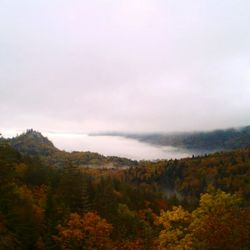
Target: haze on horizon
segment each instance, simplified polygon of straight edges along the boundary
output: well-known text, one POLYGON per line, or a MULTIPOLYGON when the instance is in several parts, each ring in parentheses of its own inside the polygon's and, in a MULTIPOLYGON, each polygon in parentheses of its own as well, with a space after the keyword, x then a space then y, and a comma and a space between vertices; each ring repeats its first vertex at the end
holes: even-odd
POLYGON ((19 131, 31 128, 42 131, 51 131, 81 133, 100 131, 161 132, 206 130, 250 125, 250 1, 223 0, 219 1, 211 0, 116 0, 97 1, 33 0, 2 0, 0 7, 0 130, 19 131))

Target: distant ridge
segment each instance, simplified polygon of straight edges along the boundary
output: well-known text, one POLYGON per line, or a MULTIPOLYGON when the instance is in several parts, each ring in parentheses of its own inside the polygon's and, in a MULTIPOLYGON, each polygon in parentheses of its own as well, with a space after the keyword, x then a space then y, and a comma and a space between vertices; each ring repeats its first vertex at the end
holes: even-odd
POLYGON ((223 129, 205 132, 193 132, 171 133, 125 133, 121 132, 92 134, 93 135, 104 135, 121 136, 156 145, 167 146, 171 146, 193 150, 201 150, 211 152, 219 151, 224 150, 231 150, 241 148, 250 147, 250 126, 244 126, 246 127, 223 129))

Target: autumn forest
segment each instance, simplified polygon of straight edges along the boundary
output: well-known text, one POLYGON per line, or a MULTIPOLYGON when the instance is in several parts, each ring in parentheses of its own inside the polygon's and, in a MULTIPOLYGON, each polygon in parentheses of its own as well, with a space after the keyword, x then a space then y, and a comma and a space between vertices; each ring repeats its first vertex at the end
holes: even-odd
POLYGON ((11 140, 1 139, 0 160, 0 249, 35 249, 39 250, 46 249, 97 249, 101 250, 118 249, 126 250, 175 249, 250 249, 250 148, 244 148, 233 151, 177 160, 145 161, 136 162, 121 158, 109 158, 92 153, 76 152, 69 153, 56 149, 50 141, 39 133, 31 130, 24 134, 11 140), (108 162, 114 163, 112 168, 94 167, 108 162), (94 164, 91 168, 90 163, 94 164))

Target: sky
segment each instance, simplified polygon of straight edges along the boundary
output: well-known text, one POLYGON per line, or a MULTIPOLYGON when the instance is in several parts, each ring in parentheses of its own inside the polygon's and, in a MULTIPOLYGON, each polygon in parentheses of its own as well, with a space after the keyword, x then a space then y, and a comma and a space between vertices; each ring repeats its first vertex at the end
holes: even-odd
POLYGON ((158 132, 189 131, 244 126, 250 123, 250 0, 219 0, 94 0, 90 1, 80 0, 0 0, 0 131, 14 131, 32 128, 41 131, 83 133, 99 131, 158 132))

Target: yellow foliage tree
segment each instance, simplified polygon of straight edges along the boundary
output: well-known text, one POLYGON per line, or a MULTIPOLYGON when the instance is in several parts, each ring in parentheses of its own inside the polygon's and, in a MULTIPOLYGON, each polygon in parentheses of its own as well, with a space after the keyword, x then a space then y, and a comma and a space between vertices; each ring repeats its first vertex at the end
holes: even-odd
POLYGON ((163 230, 160 232, 159 239, 159 248, 162 249, 176 250, 181 249, 191 249, 191 235, 188 228, 192 220, 192 216, 189 212, 184 210, 181 206, 177 207, 173 207, 173 211, 162 211, 160 217, 158 217, 158 224, 160 224, 163 226, 163 230))
POLYGON ((193 220, 189 227, 192 232, 193 238, 193 244, 196 248, 201 249, 244 249, 250 242, 249 229, 250 231, 249 209, 240 208, 241 200, 237 195, 232 195, 219 190, 212 193, 203 194, 200 199, 199 207, 192 213, 193 220))
POLYGON ((250 213, 249 209, 240 208, 241 199, 236 195, 232 195, 219 190, 201 195, 199 207, 191 213, 185 210, 181 207, 173 207, 173 211, 162 211, 160 217, 158 217, 158 223, 164 227, 159 236, 159 249, 165 249, 175 250, 190 249, 245 249, 250 243, 250 238, 249 234, 250 228, 250 213))

